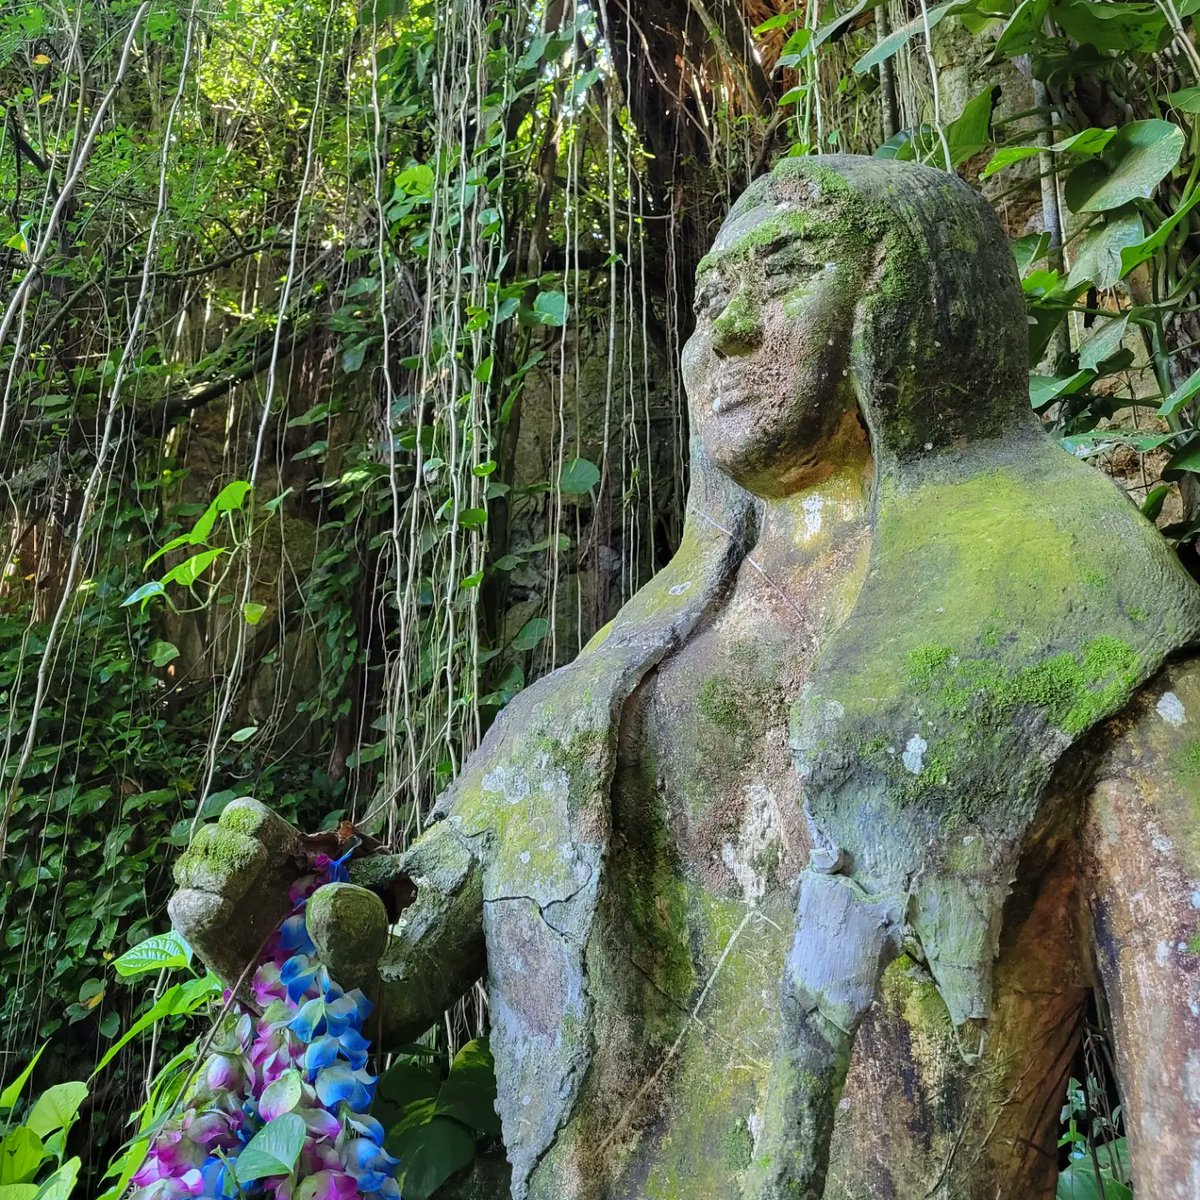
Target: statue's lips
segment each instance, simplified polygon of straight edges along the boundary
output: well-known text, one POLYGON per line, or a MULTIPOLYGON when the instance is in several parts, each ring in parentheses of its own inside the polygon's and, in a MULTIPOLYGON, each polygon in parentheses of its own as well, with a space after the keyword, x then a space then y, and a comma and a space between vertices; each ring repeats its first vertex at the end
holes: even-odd
POLYGON ((715 392, 711 407, 714 414, 721 415, 743 406, 750 401, 753 397, 745 388, 737 386, 728 386, 718 383, 715 392))

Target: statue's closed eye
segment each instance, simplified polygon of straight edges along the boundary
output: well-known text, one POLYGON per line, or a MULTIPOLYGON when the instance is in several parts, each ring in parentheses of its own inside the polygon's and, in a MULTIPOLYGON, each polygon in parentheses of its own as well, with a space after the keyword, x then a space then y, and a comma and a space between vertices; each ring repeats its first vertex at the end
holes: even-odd
POLYGON ((725 288, 718 285, 710 285, 701 289, 697 295, 694 304, 694 311, 698 316, 703 315, 714 318, 720 314, 729 303, 729 293, 725 288))
POLYGON ((818 261, 820 255, 817 248, 810 243, 793 240, 766 257, 762 265, 765 275, 769 277, 774 277, 785 274, 792 275, 803 275, 823 269, 823 262, 818 261))

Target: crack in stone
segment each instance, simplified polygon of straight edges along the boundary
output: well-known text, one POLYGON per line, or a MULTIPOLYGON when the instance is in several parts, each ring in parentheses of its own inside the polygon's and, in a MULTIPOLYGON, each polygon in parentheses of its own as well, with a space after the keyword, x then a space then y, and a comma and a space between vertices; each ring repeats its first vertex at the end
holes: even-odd
POLYGON ((543 922, 557 934, 582 948, 584 944, 577 936, 555 924, 550 918, 547 911, 557 906, 568 904, 581 894, 591 884, 595 873, 593 869, 585 881, 567 896, 542 903, 532 896, 522 893, 484 898, 483 902, 484 906, 508 902, 525 901, 531 904, 537 911, 543 922))

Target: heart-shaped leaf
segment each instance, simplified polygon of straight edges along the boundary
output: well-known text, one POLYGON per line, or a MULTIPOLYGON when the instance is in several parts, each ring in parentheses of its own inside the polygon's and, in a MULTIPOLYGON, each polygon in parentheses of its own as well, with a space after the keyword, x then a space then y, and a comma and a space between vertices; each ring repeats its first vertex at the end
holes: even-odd
POLYGON ((1084 163, 1068 177, 1065 188, 1066 201, 1073 212, 1101 212, 1120 207, 1136 199, 1150 198, 1161 180, 1177 165, 1185 144, 1184 131, 1172 122, 1154 119, 1133 122, 1120 129, 1106 145, 1099 159, 1084 163))
POLYGON ((1125 212, 1090 229, 1077 246, 1067 281, 1068 288, 1080 287, 1089 283, 1100 289, 1110 289, 1124 274, 1122 255, 1125 249, 1140 242, 1145 235, 1142 217, 1136 212, 1125 212))
POLYGON ((1097 370, 1102 362, 1110 358, 1120 350, 1125 334, 1129 316, 1123 316, 1105 319, 1079 351, 1079 368, 1097 370))
POLYGON ((531 650, 539 644, 549 632, 549 622, 544 618, 534 618, 527 622, 513 639, 512 648, 519 651, 531 650))
POLYGON ((191 960, 191 948, 183 937, 174 930, 165 934, 150 937, 128 950, 114 961, 112 965, 119 975, 126 978, 161 969, 172 970, 187 967, 191 960))
POLYGON ((72 1081, 55 1085, 46 1090, 34 1104, 25 1122, 26 1126, 40 1137, 69 1126, 74 1120, 82 1103, 88 1094, 88 1087, 82 1082, 72 1081))
POLYGON ((405 1169, 401 1189, 406 1200, 426 1200, 452 1175, 470 1163, 476 1152, 476 1137, 463 1125, 451 1118, 436 1116, 427 1123, 411 1128, 395 1140, 388 1138, 388 1150, 399 1158, 405 1169))
POLYGON ((474 1130, 494 1136, 500 1136, 500 1121, 495 1109, 497 1090, 492 1056, 486 1037, 466 1043, 454 1058, 449 1075, 439 1091, 436 1108, 437 1115, 453 1117, 474 1130))
POLYGON ((575 458, 565 463, 560 474, 558 489, 561 495, 580 495, 588 492, 600 482, 601 474, 599 468, 587 459, 575 458))
POLYGON ((258 1179, 274 1176, 290 1176, 299 1158, 306 1135, 305 1120, 297 1114, 288 1112, 263 1125, 235 1160, 235 1173, 238 1184, 246 1184, 258 1179))
POLYGON ((172 643, 161 640, 154 640, 147 649, 147 655, 151 663, 156 667, 164 667, 180 655, 180 650, 172 643))
POLYGON ((560 327, 566 324, 568 313, 568 303, 564 294, 556 291, 539 292, 534 301, 533 310, 538 323, 549 326, 560 327))
POLYGON ((31 1179, 47 1156, 41 1138, 26 1126, 17 1126, 0 1143, 0 1185, 14 1185, 24 1183, 31 1179))

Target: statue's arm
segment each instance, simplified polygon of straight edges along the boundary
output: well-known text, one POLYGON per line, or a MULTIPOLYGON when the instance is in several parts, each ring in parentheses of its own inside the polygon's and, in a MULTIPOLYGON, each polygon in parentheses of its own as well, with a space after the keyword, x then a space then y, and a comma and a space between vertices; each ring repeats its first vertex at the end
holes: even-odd
MULTIPOLYGON (((403 855, 370 857, 351 864, 351 883, 324 885, 308 900, 307 928, 332 977, 344 988, 360 987, 376 1001, 384 1043, 411 1039, 438 1021, 443 1011, 467 991, 484 970, 484 952, 481 868, 477 859, 446 822, 433 825, 403 855), (398 880, 412 898, 393 923, 381 895, 398 880)), ((168 906, 174 924, 208 966, 243 995, 268 938, 292 907, 288 888, 308 869, 305 847, 298 831, 263 805, 248 798, 230 804, 217 823, 202 827, 175 869, 177 888, 168 906)))
POLYGON ((1122 721, 1109 727, 1112 734, 1085 815, 1082 883, 1091 921, 1096 966, 1112 1022, 1136 1194, 1156 1196, 1196 1195, 1200 1120, 1200 819, 1200 662, 1174 664, 1149 684, 1122 721))
POLYGON ((385 1044, 411 1040, 435 1023, 483 974, 485 963, 483 927, 482 873, 479 863, 446 821, 432 825, 403 855, 364 859, 351 867, 351 884, 332 884, 318 890, 308 904, 308 930, 333 978, 346 988, 360 987, 376 1001, 385 1044), (375 890, 398 878, 415 888, 415 898, 391 924, 384 903, 375 890))

